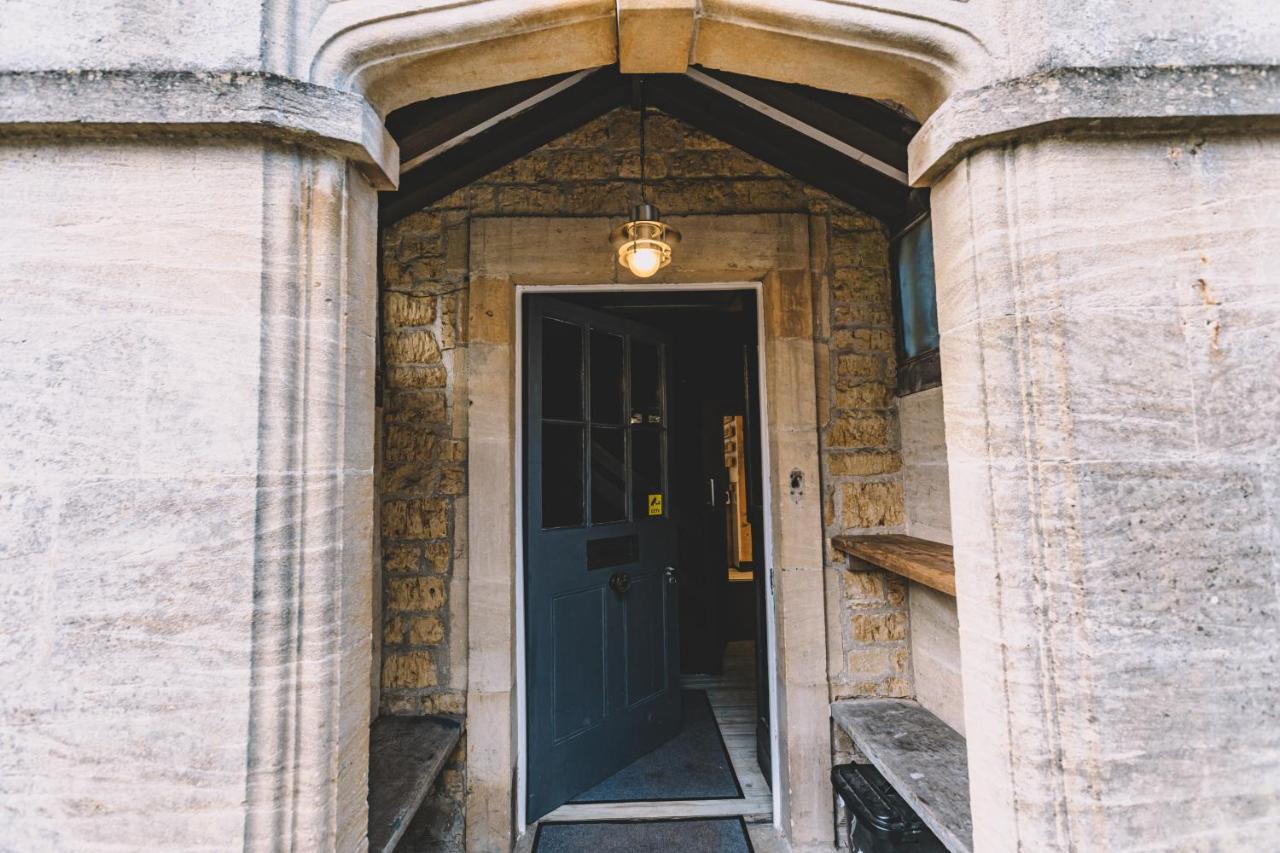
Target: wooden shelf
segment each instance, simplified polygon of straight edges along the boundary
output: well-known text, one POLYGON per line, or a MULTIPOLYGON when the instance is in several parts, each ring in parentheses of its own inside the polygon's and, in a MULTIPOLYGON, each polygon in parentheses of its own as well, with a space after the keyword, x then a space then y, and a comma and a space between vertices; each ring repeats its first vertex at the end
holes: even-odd
POLYGON ((953 551, 952 546, 903 535, 892 534, 869 536, 837 536, 832 539, 834 548, 856 559, 850 560, 850 569, 856 571, 868 570, 858 562, 889 571, 954 597, 956 593, 953 551))
POLYGON ((972 824, 965 738, 914 701, 901 699, 854 699, 832 703, 831 718, 850 737, 858 751, 875 766, 951 853, 972 853, 972 824))
POLYGON ((394 850, 461 737, 463 728, 462 720, 445 716, 382 716, 374 722, 370 730, 369 850, 384 853, 394 850))

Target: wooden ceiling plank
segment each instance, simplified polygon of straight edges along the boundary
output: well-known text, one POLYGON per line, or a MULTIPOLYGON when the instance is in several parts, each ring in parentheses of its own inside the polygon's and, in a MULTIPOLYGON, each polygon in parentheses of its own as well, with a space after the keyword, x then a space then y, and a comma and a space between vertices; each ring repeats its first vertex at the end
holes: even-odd
POLYGON ((462 144, 505 121, 574 86, 594 72, 594 70, 584 70, 557 82, 508 107, 450 138, 442 141, 436 145, 403 161, 401 167, 401 175, 413 170, 448 150, 462 144))
POLYGON ((877 171, 844 157, 832 149, 762 115, 713 90, 700 86, 681 74, 649 79, 649 93, 653 105, 743 151, 887 222, 898 222, 906 207, 908 190, 905 186, 877 171))
POLYGON ((876 170, 905 185, 909 182, 905 170, 893 165, 833 135, 822 128, 816 127, 793 116, 783 110, 742 91, 712 76, 691 68, 686 74, 694 81, 717 92, 841 153, 850 159, 876 170))
POLYGON ((571 75, 565 74, 541 79, 529 80, 498 87, 429 99, 406 106, 391 113, 386 120, 386 126, 400 146, 402 164, 470 127, 476 125, 566 78, 571 75))
POLYGON ((805 123, 813 126, 902 170, 906 170, 906 146, 919 128, 918 124, 887 106, 871 99, 818 90, 809 87, 707 69, 693 69, 780 110, 805 123))
POLYGON ((629 96, 628 86, 617 73, 607 69, 599 71, 523 112, 508 119, 447 151, 403 177, 399 191, 380 195, 380 220, 383 225, 390 224, 411 214, 600 116, 626 103, 629 96))

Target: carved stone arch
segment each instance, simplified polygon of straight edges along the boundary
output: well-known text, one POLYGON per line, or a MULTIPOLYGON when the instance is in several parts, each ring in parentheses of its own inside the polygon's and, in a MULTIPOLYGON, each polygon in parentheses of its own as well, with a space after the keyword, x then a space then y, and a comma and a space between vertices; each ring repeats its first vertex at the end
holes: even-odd
MULTIPOLYGON (((333 4, 313 28, 310 49, 312 82, 366 95, 382 114, 417 100, 609 64, 618 60, 618 8, 615 0, 479 0, 467 3, 425 3, 421 0, 386 0, 377 4, 333 4)), ((855 3, 844 0, 705 0, 698 5, 690 0, 687 13, 693 17, 689 62, 728 71, 898 102, 923 121, 952 93, 976 85, 993 58, 977 10, 966 3, 901 0, 855 3)))

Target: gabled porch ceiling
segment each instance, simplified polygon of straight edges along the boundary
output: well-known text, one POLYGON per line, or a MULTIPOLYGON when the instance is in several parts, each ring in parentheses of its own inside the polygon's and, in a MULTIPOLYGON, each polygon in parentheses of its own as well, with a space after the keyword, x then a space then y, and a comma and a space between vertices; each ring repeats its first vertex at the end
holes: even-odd
MULTIPOLYGON (((894 226, 902 222, 908 213, 907 144, 920 125, 875 100, 690 66, 685 74, 644 74, 643 101, 894 226)), ((380 194, 380 219, 388 225, 622 105, 640 106, 639 76, 620 74, 616 67, 605 67, 422 101, 390 113, 386 125, 401 148, 402 175, 399 190, 380 194)))

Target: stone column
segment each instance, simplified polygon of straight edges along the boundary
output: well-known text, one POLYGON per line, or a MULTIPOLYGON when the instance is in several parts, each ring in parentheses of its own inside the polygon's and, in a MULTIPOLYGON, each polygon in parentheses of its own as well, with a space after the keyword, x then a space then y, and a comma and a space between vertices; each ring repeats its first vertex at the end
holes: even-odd
POLYGON ((1153 131, 1144 136, 1053 139, 987 148, 962 160, 935 185, 933 197, 945 402, 975 841, 978 851, 1265 849, 1273 844, 1280 815, 1280 610, 1277 569, 1280 499, 1280 136, 1261 134, 1208 135, 1153 131))
POLYGON ((251 139, 75 140, 64 135, 56 142, 22 139, 0 146, 0 501, 0 833, 14 849, 179 848, 357 850, 364 836, 369 676, 374 341, 374 190, 344 157, 251 139))

